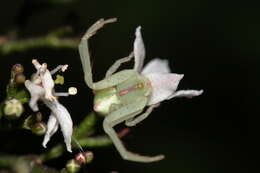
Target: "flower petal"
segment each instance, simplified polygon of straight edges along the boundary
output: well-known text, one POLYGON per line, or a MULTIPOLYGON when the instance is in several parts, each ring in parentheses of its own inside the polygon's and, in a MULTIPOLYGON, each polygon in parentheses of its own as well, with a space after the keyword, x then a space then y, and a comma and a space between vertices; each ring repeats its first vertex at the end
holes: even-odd
POLYGON ((168 64, 168 60, 158 59, 160 58, 156 58, 152 60, 147 64, 146 64, 141 73, 141 74, 146 75, 144 74, 155 73, 170 73, 170 69, 168 64))
POLYGON ((57 131, 58 127, 59 123, 58 125, 58 121, 57 119, 52 112, 51 115, 50 114, 49 119, 47 125, 47 131, 46 131, 42 145, 46 148, 46 145, 52 136, 57 131))
POLYGON ((203 90, 180 90, 176 92, 175 93, 168 97, 168 100, 174 97, 183 97, 192 98, 192 97, 201 95, 203 92, 203 90))
POLYGON ((134 43, 134 55, 135 59, 134 70, 139 71, 137 72, 141 72, 142 69, 145 56, 145 48, 142 37, 141 32, 141 26, 138 26, 136 29, 135 35, 136 37, 134 43))
POLYGON ((40 72, 40 75, 43 87, 45 90, 45 98, 54 101, 52 100, 56 100, 56 99, 53 95, 54 82, 51 75, 50 71, 47 68, 44 72, 40 72))
POLYGON ((165 74, 155 73, 151 73, 146 75, 145 76, 150 80, 152 88, 152 92, 151 97, 148 103, 148 105, 150 105, 158 103, 169 98, 176 90, 180 81, 183 77, 185 75, 180 74, 170 73, 165 74))
POLYGON ((37 103, 39 99, 39 98, 43 97, 43 96, 45 92, 43 88, 42 87, 35 84, 28 80, 26 80, 24 84, 25 84, 25 86, 30 93, 31 97, 29 103, 30 108, 34 111, 34 112, 39 111, 38 105, 37 103))
POLYGON ((71 140, 73 129, 73 125, 71 117, 67 109, 61 104, 57 101, 50 101, 46 99, 43 99, 44 103, 50 108, 53 114, 54 114, 58 121, 61 128, 61 130, 63 134, 65 143, 67 148, 67 151, 72 152, 71 147, 71 140))

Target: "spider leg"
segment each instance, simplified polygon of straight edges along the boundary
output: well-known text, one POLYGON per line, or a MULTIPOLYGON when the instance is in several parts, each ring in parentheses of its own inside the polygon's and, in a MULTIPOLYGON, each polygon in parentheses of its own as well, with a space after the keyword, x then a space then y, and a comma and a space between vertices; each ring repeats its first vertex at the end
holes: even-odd
POLYGON ((125 125, 130 126, 128 127, 134 126, 142 121, 148 117, 149 115, 153 110, 155 108, 159 106, 159 104, 155 104, 150 106, 149 107, 146 111, 146 112, 135 118, 132 118, 125 121, 125 125))
POLYGON ((106 74, 105 78, 106 76, 106 78, 110 76, 114 73, 116 72, 116 71, 122 63, 124 63, 130 61, 134 56, 133 52, 132 52, 126 57, 122 58, 118 60, 107 70, 106 74))
POLYGON ((107 20, 101 19, 99 20, 88 29, 84 36, 83 36, 79 45, 79 50, 81 61, 83 66, 85 82, 91 89, 95 89, 93 85, 92 70, 91 66, 89 50, 88 45, 88 39, 94 35, 100 29, 106 24, 115 22, 118 19, 114 18, 112 18, 107 20))
POLYGON ((104 119, 103 124, 104 131, 107 133, 113 142, 123 159, 131 161, 140 162, 144 162, 146 163, 158 161, 163 159, 164 157, 163 155, 151 156, 146 156, 138 155, 138 154, 127 151, 123 144, 117 135, 117 134, 113 128, 116 125, 130 118, 132 118, 138 114, 145 106, 147 102, 147 98, 143 97, 145 98, 140 98, 135 102, 119 109, 111 113, 104 119))

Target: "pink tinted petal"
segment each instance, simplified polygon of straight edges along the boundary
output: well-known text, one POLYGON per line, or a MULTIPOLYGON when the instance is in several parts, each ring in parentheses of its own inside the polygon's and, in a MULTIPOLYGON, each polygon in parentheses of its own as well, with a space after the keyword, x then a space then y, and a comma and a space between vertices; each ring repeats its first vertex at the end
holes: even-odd
POLYGON ((192 97, 201 95, 203 92, 203 90, 180 90, 176 92, 169 97, 168 100, 174 97, 183 97, 192 98, 192 97))
POLYGON ((47 125, 47 130, 45 134, 44 139, 42 144, 45 149, 48 142, 54 133, 57 131, 58 127, 58 121, 57 119, 53 114, 52 112, 51 115, 49 117, 47 125))
POLYGON ((156 58, 152 60, 147 64, 146 64, 141 73, 141 74, 145 75, 151 73, 170 73, 170 69, 168 64, 168 60, 158 59, 160 58, 156 58))
POLYGON ((184 75, 180 74, 171 73, 165 74, 155 73, 151 73, 151 74, 144 75, 150 80, 152 88, 152 92, 151 97, 148 104, 149 105, 155 104, 167 99, 170 96, 175 92, 181 79, 182 79, 184 75))
POLYGON ((141 26, 140 26, 136 28, 135 36, 136 36, 134 43, 134 53, 135 61, 134 70, 138 71, 139 72, 140 72, 143 66, 143 64, 145 56, 145 48, 142 37, 141 32, 141 26))

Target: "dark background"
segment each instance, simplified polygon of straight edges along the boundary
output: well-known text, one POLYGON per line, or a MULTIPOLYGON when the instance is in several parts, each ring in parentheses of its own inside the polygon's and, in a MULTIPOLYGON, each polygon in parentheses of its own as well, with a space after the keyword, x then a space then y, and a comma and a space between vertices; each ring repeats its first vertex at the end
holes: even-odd
MULTIPOLYGON (((73 36, 81 36, 87 28, 99 18, 117 17, 119 21, 107 27, 91 40, 92 57, 95 81, 102 79, 106 71, 114 61, 127 55, 132 49, 135 28, 141 24, 147 52, 146 63, 154 57, 167 58, 173 72, 185 74, 178 89, 204 89, 204 95, 191 99, 175 99, 165 102, 153 112, 151 116, 142 123, 131 129, 131 134, 123 139, 129 150, 148 155, 159 154, 166 154, 166 159, 160 162, 147 164, 134 163, 122 160, 114 147, 98 149, 88 149, 94 152, 95 158, 94 162, 85 168, 87 172, 107 172, 116 171, 120 173, 127 172, 174 172, 179 173, 248 172, 248 147, 253 147, 248 138, 249 116, 251 116, 256 106, 256 98, 260 95, 255 91, 259 82, 256 68, 259 63, 260 49, 260 25, 259 18, 260 14, 258 4, 247 2, 230 1, 190 0, 166 0, 98 1, 81 0, 75 3, 61 4, 50 4, 45 1, 0 1, 0 35, 4 35, 13 30, 19 30, 19 38, 25 38, 43 35, 61 26, 70 25, 74 30, 73 36)), ((62 103, 68 107, 76 124, 88 113, 92 110, 92 101, 93 97, 90 89, 85 85, 78 52, 70 49, 46 49, 42 48, 22 53, 16 53, 0 57, 0 96, 3 100, 3 92, 8 81, 11 66, 16 63, 23 63, 28 77, 34 71, 30 60, 34 58, 47 62, 50 67, 54 67, 58 64, 70 64, 70 70, 65 73, 66 86, 76 86, 79 90, 78 95, 69 99, 62 99, 62 103)), ((25 132, 16 132, 9 134, 1 134, 0 152, 19 153, 39 153, 44 151, 41 145, 42 138, 33 136, 25 132), (16 141, 19 140, 19 146, 14 141, 13 134, 16 141)), ((50 164, 60 167, 73 155, 66 154, 66 158, 61 158, 50 164)), ((62 140, 61 134, 55 136, 57 141, 62 140)), ((50 145, 55 145, 52 141, 50 145)))

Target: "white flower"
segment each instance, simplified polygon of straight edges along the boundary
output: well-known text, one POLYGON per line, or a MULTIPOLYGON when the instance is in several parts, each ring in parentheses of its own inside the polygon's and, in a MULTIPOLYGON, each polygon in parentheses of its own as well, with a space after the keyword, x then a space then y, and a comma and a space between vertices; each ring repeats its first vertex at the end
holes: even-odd
MULTIPOLYGON (((45 147, 51 137, 57 130, 60 125, 64 138, 65 143, 68 151, 72 153, 71 146, 71 140, 73 128, 73 125, 71 117, 67 109, 63 105, 59 103, 55 96, 68 96, 70 93, 55 93, 54 88, 54 83, 51 74, 52 74, 58 71, 56 67, 51 73, 47 68, 47 64, 45 63, 41 65, 37 60, 33 60, 32 62, 37 70, 37 72, 34 76, 33 81, 26 80, 25 85, 30 93, 31 97, 29 104, 30 108, 34 111, 39 111, 38 104, 38 100, 42 101, 51 111, 47 125, 47 131, 46 131, 42 145, 45 147)), ((63 70, 63 66, 58 66, 58 68, 63 70)), ((67 69, 67 64, 66 67, 67 69)))
POLYGON ((139 72, 150 80, 152 88, 152 94, 150 99, 147 105, 151 105, 159 103, 165 100, 168 100, 175 97, 185 97, 192 98, 192 97, 201 95, 203 92, 203 90, 182 90, 176 91, 180 80, 185 76, 182 74, 171 73, 167 60, 164 60, 156 58, 151 61, 143 68, 142 69, 144 59, 145 57, 145 48, 142 37, 141 32, 141 28, 140 26, 136 28, 136 34, 135 32, 136 37, 134 43, 134 51, 135 63, 134 70, 138 71, 139 72))

